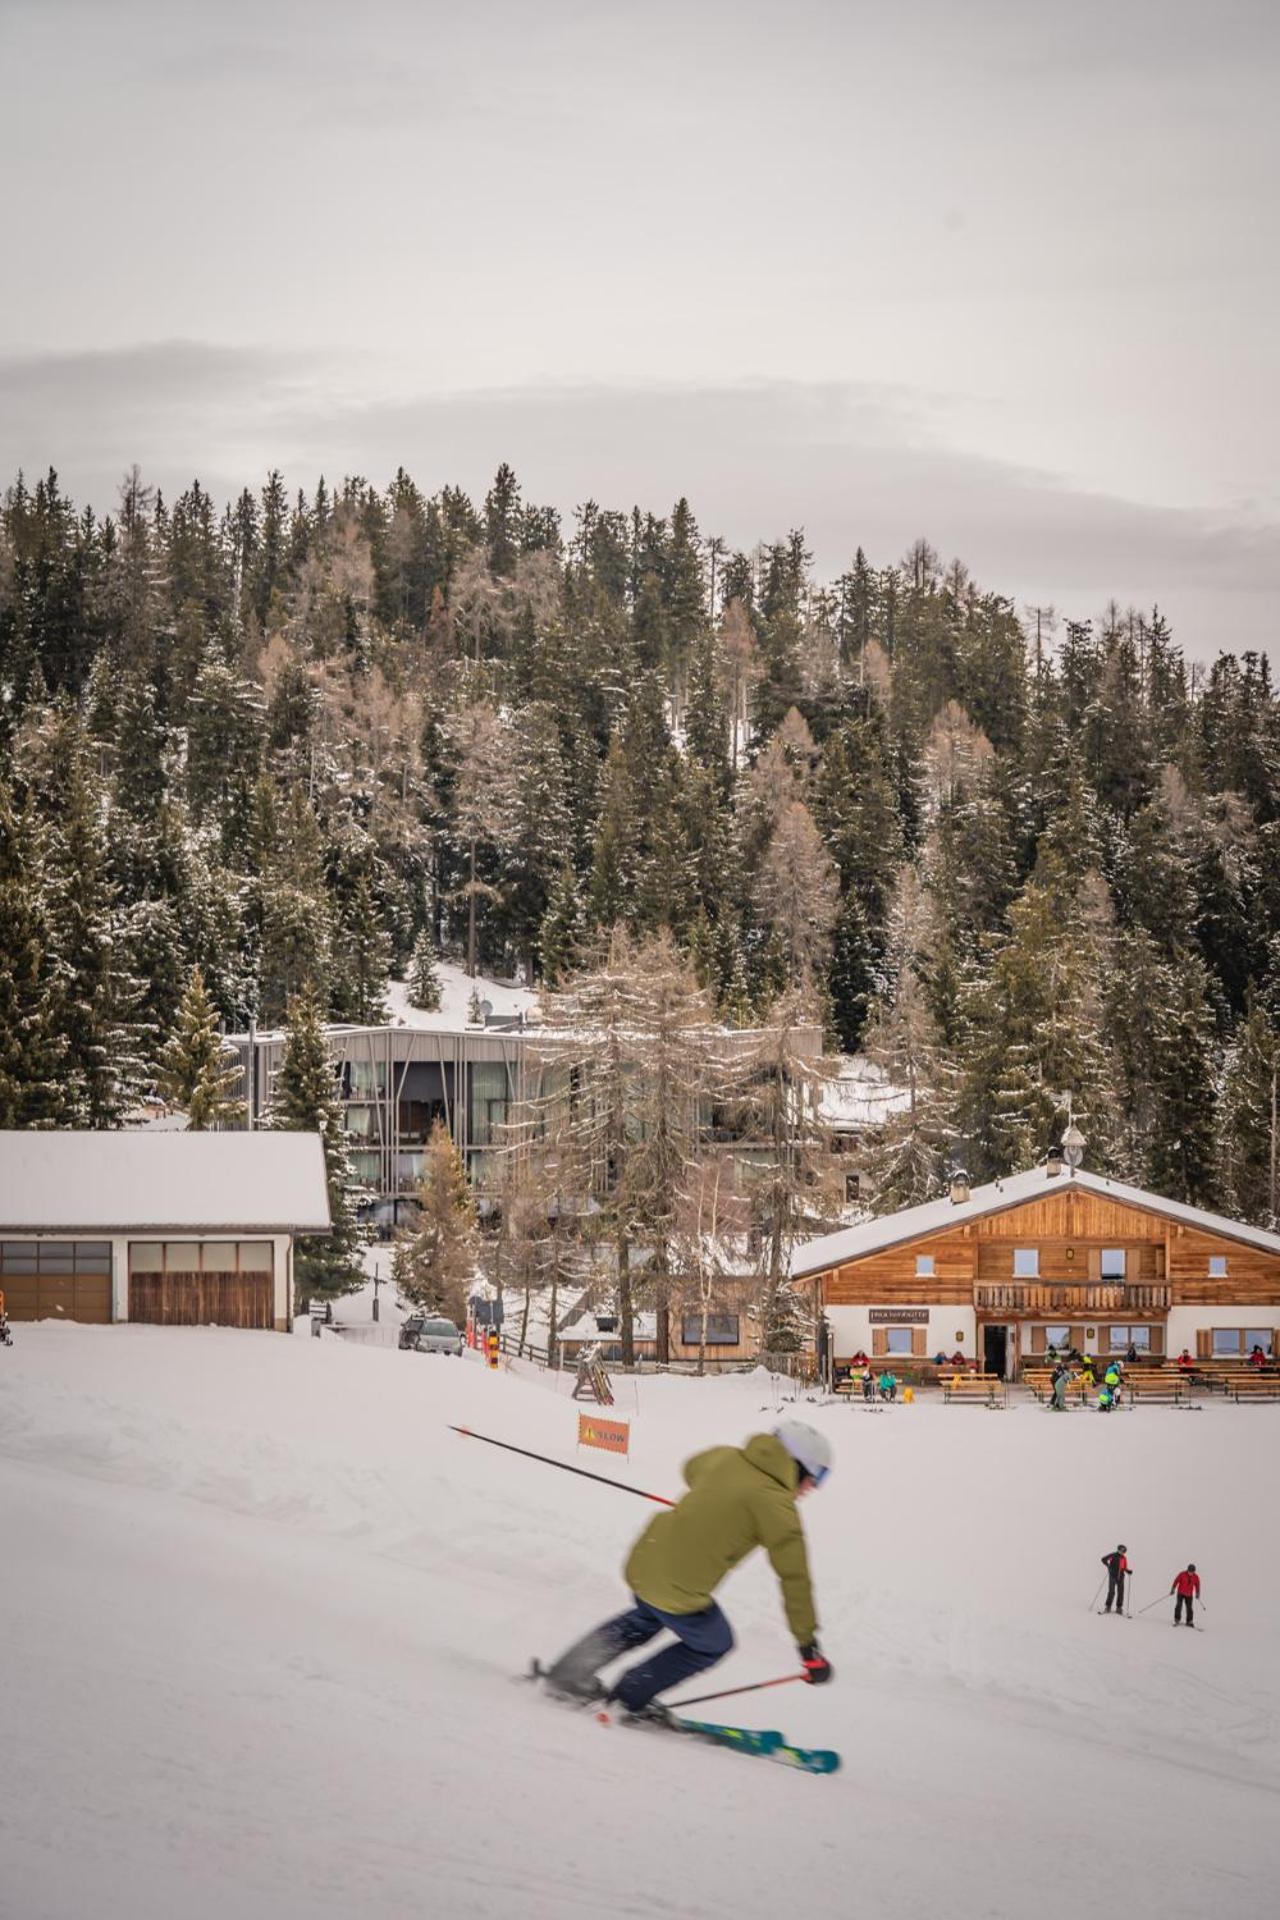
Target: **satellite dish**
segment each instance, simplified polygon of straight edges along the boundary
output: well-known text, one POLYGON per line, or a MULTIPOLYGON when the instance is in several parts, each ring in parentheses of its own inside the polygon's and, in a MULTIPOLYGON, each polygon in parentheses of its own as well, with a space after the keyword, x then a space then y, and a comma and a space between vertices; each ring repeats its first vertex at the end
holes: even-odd
POLYGON ((481 1023, 487 1025, 493 1010, 492 1004, 488 999, 484 999, 479 1002, 479 1012, 481 1023))

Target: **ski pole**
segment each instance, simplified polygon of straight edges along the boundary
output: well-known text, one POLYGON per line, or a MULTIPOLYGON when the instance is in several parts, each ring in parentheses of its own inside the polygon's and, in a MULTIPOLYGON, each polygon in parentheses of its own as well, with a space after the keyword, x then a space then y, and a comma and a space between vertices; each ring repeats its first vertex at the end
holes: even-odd
POLYGON ((761 1690, 796 1681, 807 1681, 807 1675, 802 1672, 789 1674, 773 1679, 670 1702, 672 1710, 679 1711, 686 1707, 754 1691, 761 1690))
POLYGON ((1171 1592, 1157 1596, 1157 1599, 1138 1610, 1139 1614, 1144 1613, 1163 1601, 1173 1597, 1171 1592))
POLYGON ((470 1437, 573 1474, 583 1477, 668 1507, 673 1507, 676 1503, 668 1498, 633 1487, 613 1479, 491 1437, 479 1434, 469 1429, 448 1423, 450 1431, 470 1437))
POLYGON ((1106 1582, 1106 1575, 1104 1575, 1090 1603, 1090 1611, 1096 1611, 1097 1603, 1106 1582))

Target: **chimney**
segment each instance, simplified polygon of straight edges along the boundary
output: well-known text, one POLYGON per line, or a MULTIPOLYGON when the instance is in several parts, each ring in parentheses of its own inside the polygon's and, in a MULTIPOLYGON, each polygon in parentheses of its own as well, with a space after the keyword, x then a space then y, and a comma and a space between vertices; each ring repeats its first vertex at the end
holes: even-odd
POLYGON ((956 1205, 961 1205, 967 1202, 970 1196, 970 1188, 967 1174, 963 1170, 957 1169, 950 1176, 949 1193, 951 1202, 956 1205))
POLYGON ((1058 1148, 1052 1148, 1049 1152, 1046 1163, 1046 1176, 1051 1179, 1058 1177, 1062 1174, 1064 1164, 1061 1153, 1058 1148))

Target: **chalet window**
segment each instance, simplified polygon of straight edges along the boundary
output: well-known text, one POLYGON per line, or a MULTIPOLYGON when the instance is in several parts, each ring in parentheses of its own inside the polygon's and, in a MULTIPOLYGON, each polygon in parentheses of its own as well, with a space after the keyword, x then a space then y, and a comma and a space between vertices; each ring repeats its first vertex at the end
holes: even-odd
POLYGON ((1013 1255, 1013 1273, 1015 1278, 1039 1278, 1039 1251, 1035 1248, 1015 1248, 1013 1255))
POLYGON ((1069 1348, 1071 1344, 1071 1331, 1070 1326, 1046 1326, 1044 1330, 1045 1345, 1046 1349, 1050 1346, 1060 1350, 1069 1348))
POLYGON ((935 1273, 935 1265, 934 1256, 925 1254, 916 1255, 916 1265, 915 1269, 917 1277, 932 1277, 935 1273))
POLYGON ((1228 1261, 1226 1255, 1210 1255, 1208 1262, 1208 1276, 1218 1278, 1227 1277, 1228 1271, 1228 1261))
POLYGON ((1271 1355, 1273 1342, 1272 1331, 1267 1329, 1214 1328, 1212 1335, 1212 1351, 1215 1358, 1231 1359, 1249 1355, 1257 1344, 1267 1356, 1271 1355))
POLYGON ((1133 1326, 1111 1326, 1110 1331, 1110 1352, 1115 1353, 1124 1353, 1131 1344, 1140 1353, 1149 1353, 1151 1349, 1151 1327, 1145 1324, 1133 1326))
MULTIPOLYGON (((739 1329, 740 1315, 729 1313, 707 1313, 706 1318, 706 1342, 707 1346, 720 1345, 738 1345, 740 1341, 739 1329)), ((685 1314, 682 1318, 681 1342, 686 1346, 696 1347, 701 1345, 701 1316, 697 1314, 685 1314)))
POLYGON ((1116 1279, 1123 1280, 1126 1276, 1126 1254, 1124 1248, 1105 1248, 1101 1250, 1100 1265, 1100 1275, 1102 1279, 1116 1279))
POLYGON ((887 1354, 897 1356, 910 1356, 913 1351, 911 1327, 891 1327, 886 1329, 886 1337, 885 1350, 887 1354))

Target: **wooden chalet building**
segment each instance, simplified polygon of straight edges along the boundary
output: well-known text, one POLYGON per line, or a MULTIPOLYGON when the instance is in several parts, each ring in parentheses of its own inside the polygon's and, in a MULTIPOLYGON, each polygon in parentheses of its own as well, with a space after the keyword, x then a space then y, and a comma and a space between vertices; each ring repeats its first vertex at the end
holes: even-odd
POLYGON ((969 1363, 1008 1379, 1053 1347, 1073 1346, 1095 1355, 1124 1354, 1131 1344, 1143 1357, 1176 1357, 1185 1348, 1200 1359, 1243 1360, 1259 1345, 1272 1365, 1280 1348, 1280 1237, 1053 1160, 1044 1167, 973 1188, 958 1178, 947 1197, 843 1229, 796 1248, 791 1264, 792 1283, 811 1291, 816 1315, 825 1315, 834 1366, 862 1351, 876 1357, 924 1360, 961 1351, 969 1363))

